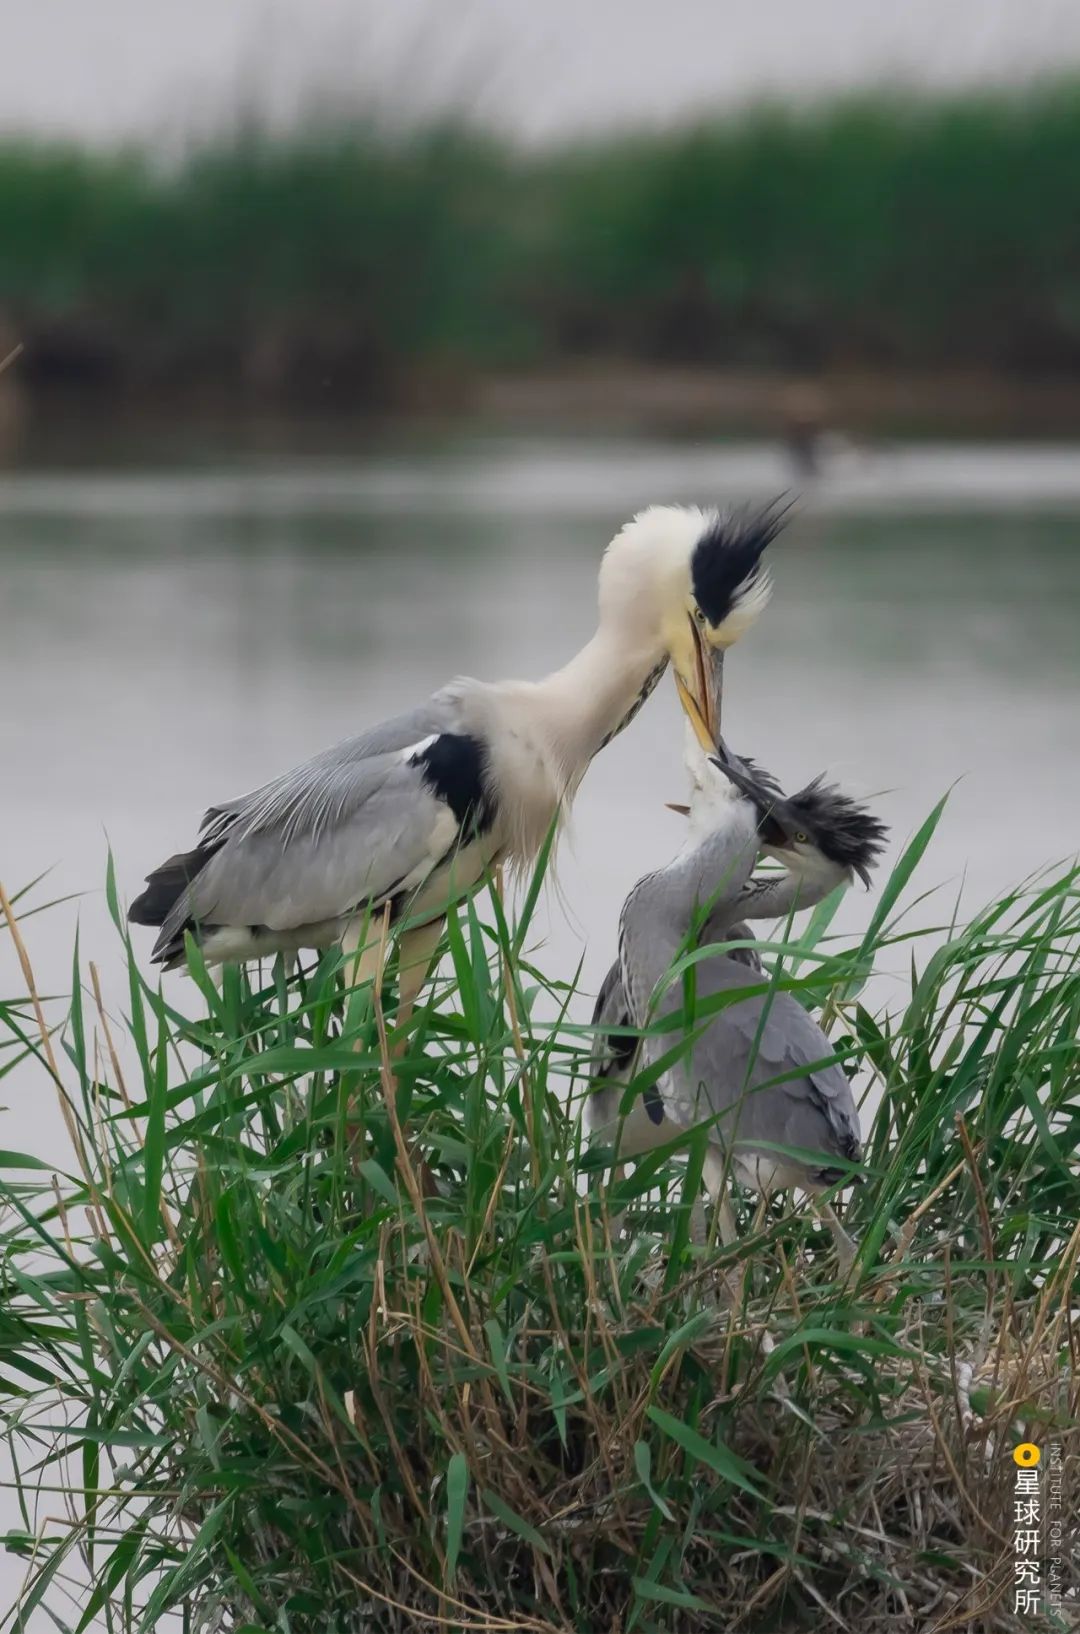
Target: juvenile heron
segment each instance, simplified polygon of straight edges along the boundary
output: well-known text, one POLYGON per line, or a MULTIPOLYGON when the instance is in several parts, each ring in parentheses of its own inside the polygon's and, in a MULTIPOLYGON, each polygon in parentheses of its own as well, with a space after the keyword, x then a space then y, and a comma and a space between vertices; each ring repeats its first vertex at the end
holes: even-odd
MULTIPOLYGON (((632 1158, 677 1139, 679 1132, 710 1121, 710 1140, 705 1167, 705 1187, 720 1206, 721 1233, 729 1241, 735 1227, 723 1187, 728 1169, 762 1192, 796 1186, 815 1194, 844 1177, 829 1157, 857 1161, 861 1151, 858 1116, 848 1080, 838 1065, 821 1065, 833 1052, 825 1034, 790 993, 775 991, 734 1001, 715 1015, 681 1061, 634 1101, 624 1119, 618 1113, 635 1061, 645 1065, 671 1048, 670 1034, 638 1041, 624 1034, 604 1039, 593 1067, 601 1086, 589 1095, 584 1112, 591 1139, 614 1139, 620 1158, 632 1158), (776 1153, 773 1146, 789 1146, 822 1157, 801 1159, 776 1153)), ((639 881, 622 908, 619 958, 604 980, 594 1013, 594 1026, 640 1028, 682 1008, 679 983, 654 1002, 655 991, 706 906, 697 944, 750 938, 745 919, 776 916, 812 905, 857 874, 867 883, 887 832, 869 813, 820 778, 789 800, 771 778, 721 747, 717 756, 698 756, 687 843, 671 865, 639 881), (784 864, 779 876, 752 872, 761 851, 784 864)), ((752 948, 711 956, 695 965, 697 999, 754 985, 761 964, 752 948)), ((855 1247, 830 1208, 821 1209, 846 1266, 855 1247)))
POLYGON ((209 808, 194 849, 171 857, 148 877, 147 888, 130 906, 132 922, 160 927, 152 957, 169 968, 183 964, 185 932, 194 935, 209 964, 343 943, 350 949, 364 948, 365 974, 375 945, 368 932, 374 914, 405 922, 399 952, 399 1020, 407 1014, 428 970, 448 904, 474 888, 499 860, 522 867, 535 858, 555 818, 564 814, 594 755, 633 719, 671 662, 685 689, 710 721, 721 684, 723 653, 754 622, 770 594, 762 553, 782 526, 782 512, 775 505, 753 515, 684 507, 651 507, 626 524, 608 546, 599 572, 599 627, 571 662, 539 682, 458 679, 412 711, 340 743, 251 793, 209 808))

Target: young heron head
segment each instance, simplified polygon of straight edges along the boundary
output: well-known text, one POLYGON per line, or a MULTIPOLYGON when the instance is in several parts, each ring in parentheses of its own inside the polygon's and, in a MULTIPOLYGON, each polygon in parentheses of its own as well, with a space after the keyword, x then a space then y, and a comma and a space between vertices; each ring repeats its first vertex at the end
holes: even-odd
POLYGON ((753 763, 735 755, 721 739, 711 762, 755 805, 763 851, 780 861, 793 872, 809 875, 822 868, 837 868, 856 875, 869 887, 871 871, 883 850, 888 830, 884 824, 835 786, 825 784, 821 775, 793 796, 785 797, 775 779, 753 763))

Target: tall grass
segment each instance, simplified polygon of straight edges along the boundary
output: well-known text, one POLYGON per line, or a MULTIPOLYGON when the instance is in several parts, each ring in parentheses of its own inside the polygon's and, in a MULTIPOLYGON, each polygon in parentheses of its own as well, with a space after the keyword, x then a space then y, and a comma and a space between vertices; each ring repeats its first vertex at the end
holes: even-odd
POLYGON ((1013 1444, 1028 1438, 1062 1455, 1065 1554, 1074 1553, 1080 1500, 1076 1310, 1080 875, 1049 874, 929 939, 905 930, 904 908, 932 818, 884 886, 864 936, 848 946, 828 934, 835 901, 819 908, 800 937, 773 945, 771 977, 824 1015, 838 1054, 880 1098, 848 1219, 863 1244, 852 1280, 840 1285, 828 1239, 804 1213, 740 1198, 737 1247, 692 1249, 687 1229, 700 1145, 684 1166, 654 1156, 617 1182, 600 1154, 583 1154, 567 1101, 592 1040, 567 1014, 572 989, 541 977, 526 954, 529 906, 509 925, 497 897, 451 917, 445 967, 398 1060, 390 1060, 393 986, 344 995, 338 956, 252 981, 230 970, 219 987, 197 967, 190 1015, 146 981, 128 945, 129 1013, 109 1018, 75 951, 71 1008, 61 1028, 41 1031, 29 999, 0 1005, 8 1072, 60 1094, 74 1149, 63 1173, 19 1152, 3 1154, 0 1356, 22 1522, 3 1541, 26 1561, 26 1588, 4 1627, 81 1629, 150 1630, 181 1609, 188 1628, 302 1634, 425 1628, 552 1631, 839 1628, 1066 1628, 1069 1614, 1012 1615, 1013 1444), (910 989, 871 1014, 864 985, 877 958, 910 957, 910 989), (420 1155, 439 1178, 440 1196, 423 1195, 420 1155), (739 1298, 719 1293, 734 1268, 745 1274, 739 1298), (631 1229, 613 1237, 611 1219, 625 1207, 631 1229))
POLYGON ((663 133, 631 134, 530 155, 463 125, 392 131, 377 120, 275 136, 251 132, 205 145, 171 166, 136 153, 112 157, 8 142, 0 151, 0 309, 26 342, 29 377, 67 371, 103 381, 211 380, 379 398, 410 376, 585 355, 817 367, 821 364, 979 365, 1060 371, 1080 364, 1080 217, 1070 205, 1080 162, 1080 82, 1015 93, 962 93, 934 100, 886 94, 791 112, 774 106, 663 133))

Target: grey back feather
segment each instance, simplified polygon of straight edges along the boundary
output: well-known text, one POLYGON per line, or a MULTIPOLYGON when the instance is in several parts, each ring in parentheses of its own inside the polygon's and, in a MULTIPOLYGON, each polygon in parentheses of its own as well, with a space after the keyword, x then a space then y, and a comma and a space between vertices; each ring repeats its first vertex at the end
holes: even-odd
MULTIPOLYGON (((632 1073, 638 1042, 631 1032, 607 1032, 600 1030, 595 1036, 587 1070, 592 1087, 588 1105, 590 1123, 594 1126, 609 1125, 617 1116, 625 1085, 632 1073)), ((633 1019, 623 979, 624 946, 618 959, 610 967, 600 987, 591 1018, 593 1027, 599 1029, 629 1029, 642 1023, 633 1019)), ((726 903, 717 907, 705 924, 698 940, 700 946, 727 941, 751 941, 751 929, 746 923, 730 924, 731 904, 726 903)), ((755 947, 734 949, 728 956, 750 971, 760 971, 761 962, 755 947)), ((654 1098, 648 1113, 655 1121, 662 1112, 662 1102, 654 1098)))
MULTIPOLYGON (((724 1144, 734 1141, 743 1149, 767 1151, 761 1143, 774 1143, 823 1154, 821 1165, 768 1156, 804 1172, 809 1180, 828 1178, 829 1156, 857 1162, 861 1151, 858 1112, 849 1081, 838 1064, 817 1065, 828 1061, 835 1051, 820 1027, 789 992, 751 994, 719 1011, 669 1076, 663 1092, 667 1110, 676 1123, 691 1125, 720 1114, 714 1138, 724 1144)), ((722 956, 698 965, 697 999, 754 985, 745 968, 722 956)), ((661 1013, 670 1014, 681 1008, 682 992, 672 992, 660 1004, 661 1013)), ((663 1036, 656 1041, 661 1050, 666 1046, 663 1036)))
POLYGON ((200 827, 209 839, 227 828, 242 837, 258 832, 271 833, 284 845, 300 833, 311 832, 316 838, 320 830, 340 818, 348 804, 354 805, 357 787, 370 763, 402 751, 433 734, 454 729, 461 724, 461 683, 441 690, 424 704, 360 734, 344 739, 247 794, 209 808, 200 827))
POLYGON ((191 921, 201 925, 263 926, 280 932, 345 916, 357 903, 379 903, 399 890, 412 889, 440 857, 431 849, 434 835, 452 843, 448 815, 404 752, 429 736, 461 727, 463 687, 456 685, 435 695, 427 704, 336 745, 253 792, 211 808, 203 819, 203 845, 216 848, 175 904, 161 928, 159 945, 165 947, 191 921))

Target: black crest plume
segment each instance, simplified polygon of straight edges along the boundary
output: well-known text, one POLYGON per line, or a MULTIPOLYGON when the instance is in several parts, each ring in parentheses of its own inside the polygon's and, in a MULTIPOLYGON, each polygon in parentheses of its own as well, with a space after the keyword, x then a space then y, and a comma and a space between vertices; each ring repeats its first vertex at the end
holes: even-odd
POLYGON ((719 626, 766 580, 767 574, 762 561, 763 552, 782 530, 792 506, 776 500, 759 512, 745 510, 716 513, 695 546, 691 561, 691 575, 694 598, 712 626, 719 626))
POLYGON ((834 862, 865 874, 875 865, 884 847, 888 834, 888 827, 834 785, 827 785, 820 776, 791 798, 788 808, 804 817, 822 851, 834 862))

